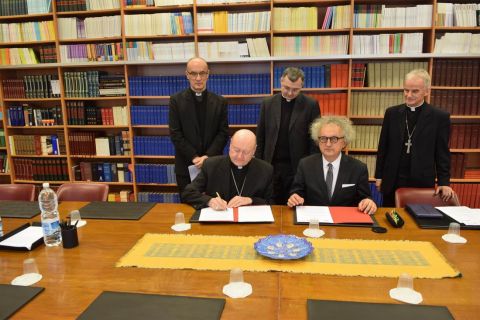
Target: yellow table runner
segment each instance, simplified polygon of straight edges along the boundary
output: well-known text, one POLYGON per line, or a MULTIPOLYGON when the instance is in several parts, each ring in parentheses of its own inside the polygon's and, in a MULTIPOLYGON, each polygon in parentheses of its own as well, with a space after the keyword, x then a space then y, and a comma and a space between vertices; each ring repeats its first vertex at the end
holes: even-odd
POLYGON ((445 258, 430 242, 410 241, 351 240, 337 239, 308 239, 313 245, 314 249, 312 253, 304 259, 296 260, 273 260, 257 254, 253 245, 261 237, 215 236, 191 235, 145 234, 130 251, 117 262, 117 267, 133 267, 179 269, 214 270, 229 270, 233 268, 240 268, 246 271, 276 271, 302 273, 314 273, 331 275, 354 276, 397 277, 402 273, 406 272, 417 278, 427 278, 434 279, 459 276, 459 272, 449 265, 445 258))

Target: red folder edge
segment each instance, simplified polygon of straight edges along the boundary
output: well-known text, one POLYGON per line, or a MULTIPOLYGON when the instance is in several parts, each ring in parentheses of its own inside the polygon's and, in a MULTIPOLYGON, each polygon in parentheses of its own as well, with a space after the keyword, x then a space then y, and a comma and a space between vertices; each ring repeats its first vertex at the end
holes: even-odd
POLYGON ((373 221, 369 215, 359 211, 357 207, 329 207, 330 212, 332 219, 334 223, 354 223, 373 224, 373 221))
POLYGON ((238 207, 234 208, 233 209, 233 220, 234 222, 238 222, 238 207))

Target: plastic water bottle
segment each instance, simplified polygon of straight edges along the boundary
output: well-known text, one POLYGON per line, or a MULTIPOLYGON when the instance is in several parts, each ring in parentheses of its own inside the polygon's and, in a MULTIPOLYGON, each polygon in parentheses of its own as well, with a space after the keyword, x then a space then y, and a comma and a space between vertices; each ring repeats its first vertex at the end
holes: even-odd
POLYGON ((40 193, 38 199, 41 212, 41 220, 44 237, 44 241, 47 246, 59 246, 62 242, 61 231, 59 218, 58 207, 58 201, 56 193, 49 187, 49 183, 43 183, 43 188, 40 193))

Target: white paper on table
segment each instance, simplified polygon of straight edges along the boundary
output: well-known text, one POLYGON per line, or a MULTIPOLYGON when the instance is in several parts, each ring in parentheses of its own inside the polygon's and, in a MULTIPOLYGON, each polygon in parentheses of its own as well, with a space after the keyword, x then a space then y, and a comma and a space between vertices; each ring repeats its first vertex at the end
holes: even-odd
POLYGON ((238 222, 274 222, 274 218, 272 212, 271 207, 267 205, 259 205, 257 206, 244 206, 238 208, 238 222))
POLYGON ((200 169, 198 168, 194 165, 190 165, 189 167, 188 165, 189 177, 190 175, 190 180, 193 181, 200 172, 200 169))
POLYGON ((467 225, 480 225, 480 209, 472 209, 468 207, 464 206, 444 206, 442 207, 436 207, 436 208, 455 220, 460 223, 467 225))
POLYGON ((24 247, 30 250, 33 243, 42 238, 43 236, 43 232, 42 227, 36 226, 30 226, 10 237, 0 242, 0 245, 4 246, 13 247, 24 247))
POLYGON ((296 208, 297 222, 301 222, 308 223, 312 220, 317 220, 321 223, 334 223, 332 218, 328 206, 297 206, 296 208))
POLYGON ((199 221, 205 222, 212 221, 210 222, 221 221, 234 221, 233 209, 231 208, 227 208, 227 210, 222 211, 218 211, 208 207, 209 208, 205 208, 201 209, 200 215, 199 217, 199 221))

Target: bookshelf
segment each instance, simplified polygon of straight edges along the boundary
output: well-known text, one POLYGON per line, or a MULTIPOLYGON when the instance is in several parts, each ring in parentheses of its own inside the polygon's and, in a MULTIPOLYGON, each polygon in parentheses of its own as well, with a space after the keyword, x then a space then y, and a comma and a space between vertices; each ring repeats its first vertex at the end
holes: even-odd
POLYGON ((0 38, 1 79, 0 101, 4 119, 0 122, 6 135, 6 147, 0 149, 9 163, 10 173, 0 173, 1 183, 42 183, 39 179, 26 179, 22 171, 27 163, 57 163, 59 170, 45 173, 53 185, 80 179, 88 166, 116 169, 131 175, 108 183, 114 193, 128 189, 135 199, 146 199, 146 192, 176 192, 171 172, 174 156, 168 143, 168 102, 170 94, 188 86, 183 72, 187 59, 199 51, 209 61, 211 76, 208 84, 210 89, 225 96, 229 100, 230 133, 242 128, 255 128, 257 110, 263 98, 279 91, 278 76, 288 66, 301 66, 307 74, 304 92, 321 102, 322 114, 342 114, 352 119, 360 137, 347 151, 368 164, 369 171, 373 172, 378 131, 385 108, 402 102, 402 78, 411 68, 424 67, 433 75, 431 103, 450 112, 452 121, 452 181, 464 204, 480 206, 475 200, 480 192, 480 144, 476 138, 480 129, 480 78, 480 50, 473 45, 453 53, 437 44, 452 38, 470 39, 470 43, 475 44, 480 33, 480 26, 457 14, 455 4, 469 5, 477 2, 464 0, 452 1, 428 0, 389 1, 365 0, 233 1, 224 4, 214 0, 158 1, 146 0, 96 1, 46 1, 47 6, 29 14, 12 15, 14 9, 0 7, 0 24, 13 24, 21 30, 25 23, 46 26, 37 38, 0 38), (18 154, 8 140, 35 136, 56 137, 60 154, 24 154, 18 154), (78 154, 76 137, 89 136, 101 139, 104 146, 108 138, 130 152, 124 154, 97 155, 97 149, 78 154), (53 122, 40 120, 38 125, 11 124, 10 114, 16 107, 28 116, 30 109, 42 109, 48 118, 48 110, 54 110, 53 122), (24 89, 39 90, 38 83, 47 74, 54 85, 43 97, 11 95, 11 85, 3 80, 20 80, 24 89), (97 83, 104 93, 90 94, 89 84, 97 83), (7 63, 7 52, 18 56, 13 65, 7 63), (28 61, 32 51, 38 64, 17 64, 28 61), (162 176, 161 180, 149 179, 149 174, 162 176), (112 123, 107 111, 115 112, 112 123), (103 26, 95 32, 90 32, 94 26, 103 26), (154 149, 159 143, 166 149, 154 149), (256 21, 246 25, 241 21, 256 21))

